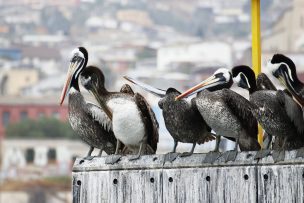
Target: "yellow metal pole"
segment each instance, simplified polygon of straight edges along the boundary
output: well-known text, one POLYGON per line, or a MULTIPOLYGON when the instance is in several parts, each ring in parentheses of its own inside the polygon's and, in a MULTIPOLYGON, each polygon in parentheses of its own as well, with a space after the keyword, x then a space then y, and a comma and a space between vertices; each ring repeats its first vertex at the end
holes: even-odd
MULTIPOLYGON (((256 77, 261 71, 261 44, 260 25, 260 0, 251 0, 251 16, 252 36, 252 66, 254 70, 256 77)), ((263 138, 262 129, 260 125, 259 126, 258 140, 262 147, 263 142, 263 138)))

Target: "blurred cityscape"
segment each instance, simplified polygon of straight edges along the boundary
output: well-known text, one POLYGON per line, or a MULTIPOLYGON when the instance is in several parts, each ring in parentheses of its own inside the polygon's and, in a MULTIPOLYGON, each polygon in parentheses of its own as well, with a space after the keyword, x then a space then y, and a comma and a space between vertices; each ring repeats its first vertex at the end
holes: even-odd
MULTIPOLYGON (((45 202, 53 203, 62 202, 71 202, 71 168, 75 157, 83 157, 89 148, 73 134, 67 121, 67 106, 59 107, 59 98, 67 70, 71 50, 79 46, 85 46, 89 52, 89 64, 99 66, 106 75, 106 86, 111 90, 119 90, 124 81, 121 76, 127 75, 141 80, 156 87, 164 89, 174 87, 181 91, 207 77, 220 67, 230 68, 242 64, 251 65, 251 33, 250 0, 178 0, 131 0, 12 0, 8 1, 0 0, 0 169, 0 202, 36 203, 45 202)), ((286 54, 295 61, 300 79, 304 80, 304 0, 268 0, 261 2, 262 58, 262 66, 276 53, 286 54)), ((134 89, 144 95, 152 105, 160 122, 160 141, 157 153, 165 153, 171 150, 174 143, 165 128, 160 111, 157 105, 158 99, 134 87, 134 89)), ((197 148, 195 152, 203 152, 212 149, 214 142, 197 148)), ((177 148, 181 151, 189 149, 190 145, 182 145, 177 148)), ((268 73, 263 67, 263 72, 268 73)))

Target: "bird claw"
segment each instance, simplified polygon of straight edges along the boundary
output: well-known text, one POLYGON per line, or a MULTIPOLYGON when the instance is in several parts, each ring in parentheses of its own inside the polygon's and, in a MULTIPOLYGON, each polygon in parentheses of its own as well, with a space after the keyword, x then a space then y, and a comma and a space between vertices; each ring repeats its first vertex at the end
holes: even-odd
POLYGON ((192 155, 194 153, 188 152, 184 152, 180 154, 179 157, 187 157, 192 155))
POLYGON ((285 157, 285 150, 275 150, 272 152, 272 156, 275 163, 280 161, 284 161, 285 157))
POLYGON ((116 163, 120 160, 122 156, 120 155, 111 155, 107 157, 105 161, 105 164, 111 164, 112 165, 116 163))
POLYGON ((301 148, 297 150, 296 158, 300 157, 303 158, 304 158, 304 147, 301 148))
POLYGON ((86 160, 91 160, 95 157, 93 156, 87 156, 82 159, 86 160))
POLYGON ((213 163, 220 157, 221 153, 219 152, 212 151, 207 153, 203 162, 204 163, 208 163, 212 164, 213 163))
POLYGON ((137 156, 131 156, 133 157, 129 158, 129 162, 130 161, 138 160, 140 157, 140 155, 135 155, 137 156))
POLYGON ((257 159, 261 159, 270 155, 271 154, 271 150, 267 149, 263 149, 259 151, 258 151, 254 157, 255 161, 257 159))
POLYGON ((225 152, 222 156, 224 157, 225 163, 229 161, 235 161, 236 157, 238 152, 234 150, 232 150, 225 152))
POLYGON ((172 163, 179 155, 179 153, 172 152, 168 152, 170 153, 165 154, 164 162, 168 162, 168 161, 172 163))

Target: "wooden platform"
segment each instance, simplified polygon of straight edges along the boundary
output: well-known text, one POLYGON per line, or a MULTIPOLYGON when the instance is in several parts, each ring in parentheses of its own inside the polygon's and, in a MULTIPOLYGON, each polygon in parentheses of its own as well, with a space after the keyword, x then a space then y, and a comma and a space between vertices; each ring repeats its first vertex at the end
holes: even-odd
POLYGON ((129 162, 127 157, 123 157, 121 161, 114 165, 105 165, 105 157, 95 158, 91 161, 79 159, 76 160, 73 169, 73 203, 87 203, 120 202, 185 202, 189 203, 194 202, 210 202, 214 203, 219 202, 280 202, 284 203, 293 202, 304 202, 304 159, 299 158, 295 159, 295 151, 286 152, 284 162, 274 163, 271 156, 259 161, 253 159, 255 152, 245 152, 239 153, 235 162, 224 163, 221 158, 213 164, 202 164, 205 154, 194 154, 193 156, 184 158, 178 158, 172 163, 163 163, 164 155, 143 156, 140 160, 129 162))

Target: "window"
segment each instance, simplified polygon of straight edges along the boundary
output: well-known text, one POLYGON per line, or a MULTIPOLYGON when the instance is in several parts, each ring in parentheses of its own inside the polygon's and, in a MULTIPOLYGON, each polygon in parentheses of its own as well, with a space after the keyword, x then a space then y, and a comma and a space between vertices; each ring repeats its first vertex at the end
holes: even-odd
POLYGON ((27 119, 28 117, 28 112, 24 111, 20 112, 20 119, 23 120, 27 119))
POLYGON ((26 155, 25 159, 26 157, 26 162, 29 163, 33 163, 34 162, 35 152, 33 148, 28 148, 30 149, 26 149, 26 152, 25 157, 26 155))
POLYGON ((48 151, 47 155, 49 164, 51 162, 55 162, 56 161, 57 153, 56 155, 56 150, 54 148, 50 148, 48 151))
POLYGON ((2 113, 2 122, 3 126, 7 126, 9 124, 10 120, 10 112, 6 111, 2 113))

